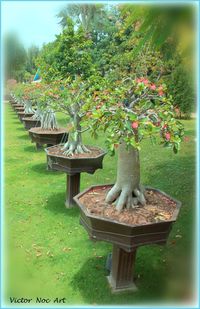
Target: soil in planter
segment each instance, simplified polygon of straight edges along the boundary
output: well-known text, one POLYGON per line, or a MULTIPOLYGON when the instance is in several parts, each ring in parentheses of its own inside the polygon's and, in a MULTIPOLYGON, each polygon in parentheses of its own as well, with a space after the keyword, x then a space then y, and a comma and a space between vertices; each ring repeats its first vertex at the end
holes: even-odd
MULTIPOLYGON (((26 117, 28 116, 25 117, 21 120, 25 120, 26 122, 26 120, 32 122, 30 121, 35 122, 40 122, 40 120, 36 120, 31 118, 32 117, 26 117)), ((27 115, 26 113, 25 115, 27 115)))
POLYGON ((104 152, 100 149, 96 147, 89 146, 85 146, 91 151, 88 153, 79 154, 75 154, 72 156, 67 156, 64 154, 64 150, 62 150, 63 146, 64 145, 57 145, 59 146, 48 149, 48 154, 50 155, 54 155, 66 158, 66 157, 71 159, 82 158, 95 158, 99 156, 99 155, 103 153, 104 152))
POLYGON ((105 198, 110 188, 107 186, 92 189, 87 193, 80 197, 79 200, 81 204, 85 206, 89 214, 100 216, 104 218, 111 219, 118 222, 133 225, 142 225, 149 224, 157 222, 161 222, 170 220, 176 208, 176 204, 174 201, 158 192, 151 190, 145 190, 146 206, 138 206, 135 208, 127 209, 123 209, 121 213, 117 211, 114 204, 108 204, 105 202, 105 198))
POLYGON ((56 134, 63 133, 67 132, 67 130, 63 128, 53 129, 43 129, 40 127, 33 127, 35 128, 31 128, 31 132, 33 133, 44 134, 56 134))

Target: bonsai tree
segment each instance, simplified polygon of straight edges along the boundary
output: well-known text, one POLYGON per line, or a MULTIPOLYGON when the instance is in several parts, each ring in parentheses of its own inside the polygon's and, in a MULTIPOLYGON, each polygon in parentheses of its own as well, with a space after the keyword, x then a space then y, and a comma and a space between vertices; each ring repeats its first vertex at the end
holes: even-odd
POLYGON ((16 85, 15 90, 15 95, 17 102, 24 105, 24 109, 25 113, 33 113, 34 111, 32 106, 34 102, 33 98, 34 86, 31 84, 20 84, 20 83, 16 85))
POLYGON ((18 83, 16 84, 15 84, 13 88, 13 93, 12 91, 11 95, 18 104, 24 104, 23 98, 24 92, 24 88, 25 88, 24 84, 18 83))
POLYGON ((33 84, 28 84, 24 85, 23 93, 22 97, 24 104, 25 109, 25 113, 34 113, 34 114, 31 118, 35 120, 37 120, 41 122, 41 129, 48 130, 57 130, 58 127, 55 115, 55 112, 51 109, 49 107, 45 97, 44 98, 44 93, 47 87, 47 85, 40 83, 37 83, 33 84), (36 104, 36 110, 33 109, 31 105, 36 104))
POLYGON ((160 143, 166 147, 171 147, 176 154, 179 149, 183 134, 183 125, 178 121, 176 121, 172 103, 172 98, 167 95, 167 90, 165 85, 159 85, 155 83, 151 83, 148 79, 143 77, 135 79, 130 77, 114 83, 110 80, 105 81, 103 89, 101 86, 99 91, 94 91, 84 108, 89 111, 89 105, 91 101, 91 108, 84 120, 89 125, 93 136, 97 137, 97 131, 101 130, 107 133, 106 144, 111 154, 114 154, 116 148, 118 148, 118 158, 117 179, 115 184, 107 195, 106 202, 111 203, 115 202, 116 208, 119 212, 124 208, 137 207, 146 203, 145 198, 144 189, 140 181, 140 165, 139 152, 141 145, 141 141, 149 136, 154 144, 160 139, 160 143), (93 101, 96 103, 94 107, 93 101))
POLYGON ((36 109, 34 111, 34 115, 30 118, 32 119, 40 121, 42 120, 43 113, 42 109, 42 105, 44 108, 45 102, 43 102, 43 94, 46 88, 45 84, 43 83, 33 83, 32 83, 30 88, 29 86, 29 91, 27 94, 29 98, 29 101, 31 101, 36 105, 36 109))
POLYGON ((82 119, 86 113, 83 109, 83 107, 86 102, 86 98, 88 94, 93 88, 97 77, 94 76, 89 78, 87 82, 82 80, 81 76, 76 76, 75 80, 71 81, 70 78, 60 81, 56 81, 50 84, 47 89, 44 96, 45 100, 50 103, 49 105, 53 110, 65 113, 69 118, 69 123, 67 127, 69 135, 68 140, 63 146, 64 154, 71 156, 78 153, 86 153, 91 151, 82 143, 82 133, 89 129, 89 127, 82 129, 81 124, 82 119))

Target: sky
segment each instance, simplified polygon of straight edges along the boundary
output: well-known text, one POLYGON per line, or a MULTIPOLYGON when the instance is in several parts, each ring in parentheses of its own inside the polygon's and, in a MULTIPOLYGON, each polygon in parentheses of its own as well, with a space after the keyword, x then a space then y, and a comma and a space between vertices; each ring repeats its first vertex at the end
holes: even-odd
POLYGON ((47 43, 55 39, 55 34, 59 34, 61 31, 61 26, 58 24, 59 20, 55 15, 65 6, 67 2, 63 1, 62 2, 58 1, 1 1, 1 29, 3 37, 5 33, 14 31, 18 36, 20 40, 23 44, 25 48, 29 47, 33 44, 37 46, 41 47, 43 43, 47 43))

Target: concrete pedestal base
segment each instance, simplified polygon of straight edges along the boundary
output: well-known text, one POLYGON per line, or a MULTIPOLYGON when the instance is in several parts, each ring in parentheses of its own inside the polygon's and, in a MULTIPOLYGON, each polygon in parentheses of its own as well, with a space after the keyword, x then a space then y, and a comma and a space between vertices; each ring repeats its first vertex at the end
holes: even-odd
POLYGON ((80 191, 80 173, 78 173, 74 175, 68 175, 67 173, 66 186, 66 199, 65 204, 66 208, 70 208, 76 206, 76 204, 74 200, 73 201, 73 197, 79 193, 80 191))
POLYGON ((129 290, 133 291, 137 291, 137 287, 135 285, 133 281, 133 273, 136 256, 136 249, 130 252, 128 252, 124 250, 116 245, 113 245, 112 260, 111 270, 110 274, 107 278, 110 286, 111 286, 112 292, 120 292, 129 290))

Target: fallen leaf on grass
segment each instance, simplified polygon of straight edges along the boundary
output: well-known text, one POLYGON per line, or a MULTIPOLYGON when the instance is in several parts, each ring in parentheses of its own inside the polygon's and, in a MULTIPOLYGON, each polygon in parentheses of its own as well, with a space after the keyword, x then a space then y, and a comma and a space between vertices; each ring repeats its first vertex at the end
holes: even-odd
POLYGON ((175 237, 178 238, 182 238, 182 235, 177 234, 175 237))
POLYGON ((71 248, 65 247, 61 250, 64 252, 68 252, 71 251, 71 248))

